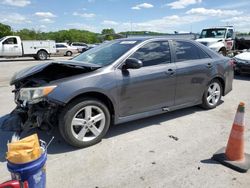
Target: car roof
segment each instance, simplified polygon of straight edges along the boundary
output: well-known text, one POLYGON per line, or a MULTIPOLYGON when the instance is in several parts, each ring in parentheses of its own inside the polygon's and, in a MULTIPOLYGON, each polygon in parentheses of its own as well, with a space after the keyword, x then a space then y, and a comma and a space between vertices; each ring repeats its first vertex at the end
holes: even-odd
POLYGON ((157 36, 158 37, 153 36, 149 37, 147 36, 145 37, 137 37, 125 38, 117 39, 117 41, 137 41, 141 42, 149 40, 178 40, 187 41, 191 41, 193 42, 194 40, 187 39, 183 38, 179 38, 174 36, 172 37, 163 37, 165 36, 161 37, 157 36))

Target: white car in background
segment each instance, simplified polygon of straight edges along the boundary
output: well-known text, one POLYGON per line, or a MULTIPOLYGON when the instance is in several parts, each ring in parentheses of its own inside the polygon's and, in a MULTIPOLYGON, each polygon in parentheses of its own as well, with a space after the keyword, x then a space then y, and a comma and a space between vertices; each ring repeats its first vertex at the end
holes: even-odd
POLYGON ((57 55, 72 56, 74 54, 78 53, 78 51, 76 47, 70 46, 66 43, 56 43, 56 53, 57 55))
POLYGON ((79 53, 81 53, 88 50, 89 48, 87 44, 82 42, 72 42, 70 45, 70 46, 75 47, 77 48, 79 53))

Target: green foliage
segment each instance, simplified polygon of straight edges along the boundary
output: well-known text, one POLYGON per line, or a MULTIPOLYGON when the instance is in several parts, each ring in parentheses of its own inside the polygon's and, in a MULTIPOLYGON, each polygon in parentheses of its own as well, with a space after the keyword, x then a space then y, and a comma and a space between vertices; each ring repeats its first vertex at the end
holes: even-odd
POLYGON ((43 32, 27 29, 22 29, 18 31, 14 32, 11 32, 11 27, 0 23, 0 37, 6 36, 9 35, 15 35, 20 36, 22 40, 54 40, 57 42, 76 42, 93 43, 97 43, 101 42, 100 39, 100 34, 94 33, 89 31, 83 30, 72 29, 68 30, 63 30, 52 32, 43 32))
POLYGON ((113 28, 109 28, 107 29, 103 29, 101 33, 103 34, 101 35, 110 35, 115 34, 115 32, 113 28))
POLYGON ((7 25, 0 23, 0 38, 5 37, 3 36, 11 35, 12 34, 11 29, 11 27, 7 25))
POLYGON ((104 40, 113 40, 115 38, 111 35, 105 35, 104 40))
POLYGON ((72 29, 68 30, 62 30, 54 32, 35 32, 31 30, 27 30, 30 32, 26 32, 27 29, 24 29, 16 32, 16 35, 20 36, 21 38, 25 40, 29 39, 46 40, 54 40, 57 42, 79 42, 92 43, 96 43, 100 42, 98 36, 98 34, 91 32, 83 30, 72 29), (24 30, 26 31, 24 32, 23 30, 24 30))

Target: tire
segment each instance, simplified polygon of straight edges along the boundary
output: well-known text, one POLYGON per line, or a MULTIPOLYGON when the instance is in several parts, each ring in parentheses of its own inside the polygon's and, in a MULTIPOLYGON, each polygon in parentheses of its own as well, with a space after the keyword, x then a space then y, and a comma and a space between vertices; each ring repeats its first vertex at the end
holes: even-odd
POLYGON ((110 113, 108 109, 105 104, 100 101, 96 99, 85 98, 81 98, 72 102, 65 107, 62 111, 59 117, 59 130, 62 136, 67 143, 75 147, 83 148, 91 146, 101 141, 107 132, 109 128, 110 124, 110 113))
POLYGON ((225 48, 223 48, 219 50, 220 51, 218 52, 224 56, 228 55, 227 54, 227 52, 225 48))
POLYGON ((72 56, 73 53, 71 51, 67 51, 66 54, 66 56, 72 56))
POLYGON ((215 79, 211 81, 206 88, 204 93, 203 96, 202 103, 202 107, 206 109, 212 109, 216 107, 219 103, 221 99, 222 93, 223 92, 221 84, 219 80, 215 79))
POLYGON ((39 60, 47 60, 48 55, 47 52, 42 50, 43 51, 40 51, 38 52, 36 57, 38 61, 39 60))

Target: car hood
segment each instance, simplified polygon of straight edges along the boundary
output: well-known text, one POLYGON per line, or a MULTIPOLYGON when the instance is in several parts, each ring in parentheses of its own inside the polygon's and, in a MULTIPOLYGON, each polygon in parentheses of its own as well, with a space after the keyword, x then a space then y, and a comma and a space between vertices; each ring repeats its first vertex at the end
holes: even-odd
POLYGON ((237 55, 234 57, 241 60, 250 61, 250 52, 243 52, 243 53, 237 55))
POLYGON ((12 85, 27 78, 39 73, 50 67, 66 67, 77 69, 84 69, 89 68, 89 70, 95 70, 101 67, 101 66, 95 64, 85 63, 77 61, 72 60, 69 60, 65 61, 57 61, 40 64, 32 67, 29 67, 20 71, 16 73, 15 73, 10 82, 10 85, 12 85))

